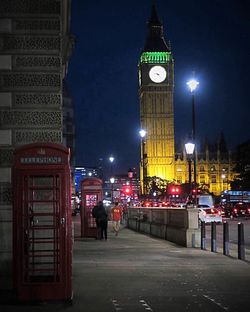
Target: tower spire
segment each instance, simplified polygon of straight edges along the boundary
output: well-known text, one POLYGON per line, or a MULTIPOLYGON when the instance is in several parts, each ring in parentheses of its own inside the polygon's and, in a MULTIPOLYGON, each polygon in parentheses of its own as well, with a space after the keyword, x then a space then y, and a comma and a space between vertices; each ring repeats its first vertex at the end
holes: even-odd
POLYGON ((166 42, 164 38, 163 25, 158 16, 156 6, 156 1, 152 0, 151 16, 147 24, 147 35, 144 47, 144 51, 151 51, 149 52, 158 51, 163 52, 165 51, 170 52, 170 49, 166 42))

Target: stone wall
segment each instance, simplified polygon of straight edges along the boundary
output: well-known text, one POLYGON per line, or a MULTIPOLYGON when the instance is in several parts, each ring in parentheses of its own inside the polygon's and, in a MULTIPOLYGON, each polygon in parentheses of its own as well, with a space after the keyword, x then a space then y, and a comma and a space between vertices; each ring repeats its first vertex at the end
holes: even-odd
POLYGON ((200 247, 200 231, 198 221, 198 209, 167 208, 129 208, 128 211, 128 227, 139 232, 152 235, 173 242, 182 246, 189 247, 200 247))
POLYGON ((12 255, 12 186, 11 173, 13 154, 14 149, 18 146, 30 143, 45 142, 62 143, 62 84, 66 71, 68 57, 70 53, 71 43, 69 29, 70 0, 0 0, 0 238, 0 278, 4 275, 11 279, 12 255))

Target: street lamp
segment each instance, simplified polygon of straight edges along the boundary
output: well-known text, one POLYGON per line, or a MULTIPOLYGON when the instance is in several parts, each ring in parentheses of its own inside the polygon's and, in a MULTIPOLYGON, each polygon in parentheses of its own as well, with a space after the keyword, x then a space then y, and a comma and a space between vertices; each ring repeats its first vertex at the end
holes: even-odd
POLYGON ((114 158, 115 157, 111 156, 110 155, 109 160, 112 164, 114 160, 114 158))
POLYGON ((113 173, 113 163, 115 158, 112 156, 109 157, 110 165, 110 174, 112 177, 113 173))
MULTIPOLYGON (((192 157, 194 152, 195 146, 195 144, 191 142, 189 142, 185 144, 185 148, 187 156, 188 162, 189 179, 189 197, 193 196, 192 195, 192 174, 191 167, 192 157)), ((195 195, 196 197, 196 192, 195 195)), ((196 202, 195 203, 196 205, 196 202)))
POLYGON ((141 160, 142 174, 141 183, 142 187, 141 189, 144 196, 147 192, 146 177, 147 179, 147 155, 145 151, 145 146, 146 142, 145 141, 145 137, 147 133, 146 130, 142 129, 139 132, 139 133, 141 137, 141 160))
MULTIPOLYGON (((195 145, 196 143, 196 131, 195 112, 195 100, 194 93, 199 83, 197 80, 193 79, 192 79, 188 81, 187 84, 191 92, 192 98, 192 139, 194 143, 195 145)), ((193 155, 194 155, 193 159, 194 169, 194 178, 195 196, 195 205, 196 203, 196 197, 197 199, 196 192, 196 150, 194 147, 193 155)))
POLYGON ((113 177, 110 178, 111 188, 111 203, 113 203, 113 185, 115 181, 115 178, 113 177))
POLYGON ((130 195, 131 199, 133 199, 133 186, 132 182, 133 176, 133 171, 130 167, 128 171, 128 176, 130 184, 131 196, 130 195))
MULTIPOLYGON (((227 175, 223 173, 221 175, 222 186, 221 184, 221 192, 225 191, 224 190, 224 183, 226 182, 227 175)), ((227 188, 228 187, 225 188, 226 190, 227 188)))

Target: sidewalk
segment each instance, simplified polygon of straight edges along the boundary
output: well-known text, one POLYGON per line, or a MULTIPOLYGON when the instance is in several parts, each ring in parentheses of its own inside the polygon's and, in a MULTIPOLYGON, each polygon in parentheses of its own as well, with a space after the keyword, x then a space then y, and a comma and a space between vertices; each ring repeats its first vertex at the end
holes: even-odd
POLYGON ((250 276, 250 264, 245 262, 218 254, 198 249, 189 249, 181 247, 166 241, 154 238, 134 232, 125 228, 122 229, 117 237, 112 232, 108 232, 108 240, 100 241, 89 239, 79 238, 79 223, 75 222, 75 234, 73 268, 73 282, 74 296, 72 305, 61 303, 49 303, 41 305, 21 305, 1 304, 0 308, 2 312, 16 311, 20 312, 25 311, 30 312, 42 311, 103 312, 139 312, 143 311, 164 312, 193 311, 211 312, 222 311, 245 312, 250 311, 250 298, 249 294, 250 276))

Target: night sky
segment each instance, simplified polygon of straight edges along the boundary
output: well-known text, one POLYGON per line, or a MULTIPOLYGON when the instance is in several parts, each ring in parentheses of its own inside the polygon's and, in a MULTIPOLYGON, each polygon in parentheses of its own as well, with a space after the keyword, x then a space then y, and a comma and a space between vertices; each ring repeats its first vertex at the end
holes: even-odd
MULTIPOLYGON (((107 170, 110 166, 108 158, 112 154, 115 158, 113 166, 114 173, 126 173, 129 167, 139 167, 140 136, 138 85, 138 72, 137 67, 140 54, 143 48, 146 35, 146 25, 151 13, 151 0, 72 0, 71 33, 75 36, 76 44, 69 65, 67 81, 75 106, 76 140, 76 165, 81 166, 98 166, 101 158, 103 168, 107 170)), ((222 130, 229 148, 233 149, 237 144, 242 143, 250 138, 249 124, 250 114, 250 0, 178 0, 174 1, 158 0, 156 4, 159 18, 163 22, 166 41, 170 40, 175 61, 175 88, 174 101, 175 123, 175 140, 182 140, 191 130, 191 96, 186 84, 193 71, 200 84, 195 96, 196 112, 196 130, 198 139, 207 136, 209 142, 214 143, 222 130)))

